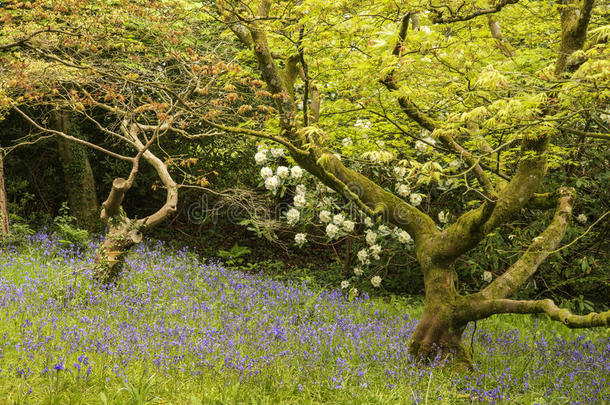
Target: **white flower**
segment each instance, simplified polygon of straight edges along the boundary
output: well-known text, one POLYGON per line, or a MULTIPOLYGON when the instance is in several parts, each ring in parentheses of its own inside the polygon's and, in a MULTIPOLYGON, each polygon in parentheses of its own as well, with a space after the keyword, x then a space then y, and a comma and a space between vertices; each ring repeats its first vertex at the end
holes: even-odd
POLYGON ((379 287, 381 283, 382 279, 380 276, 375 276, 371 278, 371 284, 375 287, 379 287))
POLYGON ((340 213, 333 216, 333 223, 336 225, 341 225, 345 220, 344 215, 340 213))
POLYGON ((342 224, 342 226, 345 231, 349 233, 353 231, 355 226, 355 224, 353 221, 349 220, 345 220, 342 224))
POLYGON ((273 170, 269 167, 266 166, 261 169, 260 174, 262 177, 266 179, 267 178, 273 176, 273 170))
POLYGON ((412 240, 412 238, 409 233, 403 230, 398 233, 398 238, 399 242, 404 243, 410 243, 412 240))
POLYGON ((304 194, 298 194, 293 197, 294 206, 298 208, 303 208, 306 204, 306 200, 304 194))
POLYGON ((281 178, 285 178, 288 177, 289 173, 289 171, 288 167, 284 166, 279 166, 277 169, 277 176, 281 178))
POLYGON ((291 169, 291 176, 296 179, 297 179, 301 178, 303 174, 303 170, 298 166, 293 166, 291 169))
POLYGON ((585 214, 581 214, 577 216, 577 221, 582 224, 584 224, 586 223, 588 219, 586 215, 585 214))
POLYGON ((362 120, 364 119, 357 119, 354 125, 356 127, 368 129, 371 128, 371 123, 368 119, 362 120))
POLYGON ((267 146, 264 144, 260 144, 258 145, 257 146, 257 151, 265 151, 267 150, 267 146))
POLYGON ((422 201, 422 198, 420 194, 414 193, 410 195, 410 201, 411 205, 416 206, 420 205, 422 201))
POLYGON ((410 188, 408 185, 404 184, 398 184, 397 189, 397 194, 401 196, 402 197, 407 197, 410 193, 410 188))
POLYGON ((419 30, 425 33, 431 33, 431 31, 430 27, 426 26, 421 26, 420 25, 419 30))
POLYGON ((486 282, 491 282, 493 278, 493 277, 492 273, 488 271, 484 271, 482 277, 482 279, 486 282))
POLYGON ((271 152, 272 156, 278 158, 284 156, 284 150, 281 148, 274 148, 270 150, 272 151, 271 152))
POLYGON ((362 262, 365 263, 368 257, 368 253, 366 249, 361 249, 357 254, 358 259, 362 262))
POLYGON ((423 153, 425 153, 428 149, 428 145, 423 142, 418 140, 418 141, 415 142, 415 149, 420 152, 423 153))
POLYGON ((348 137, 344 138, 343 138, 341 142, 343 147, 347 147, 352 145, 353 142, 352 142, 351 138, 346 138, 348 137))
POLYGON ((350 284, 349 281, 345 280, 341 282, 341 288, 344 289, 348 287, 349 287, 350 284))
POLYGON ((291 208, 286 214, 288 225, 293 225, 299 221, 300 217, 300 213, 297 209, 293 208, 291 208))
POLYGON ((442 211, 438 213, 438 218, 440 223, 446 224, 448 222, 448 218, 446 217, 449 215, 444 213, 446 212, 442 211))
POLYGON ((276 190, 279 185, 279 180, 276 176, 272 176, 265 179, 265 186, 268 190, 272 191, 276 190))
POLYGON ((296 244, 300 246, 307 242, 305 233, 297 233, 295 236, 295 240, 296 244))
POLYGON ((396 177, 401 178, 405 176, 406 172, 406 168, 401 166, 397 166, 399 167, 394 167, 394 169, 393 170, 396 177))
POLYGON ((296 186, 296 193, 299 194, 305 195, 306 189, 305 185, 301 184, 300 184, 296 186))
POLYGON ((390 230, 387 226, 382 224, 378 227, 378 231, 383 234, 386 234, 390 232, 390 230))
MULTIPOLYGON (((436 141, 432 138, 428 136, 429 137, 424 138, 424 141, 431 145, 435 145, 436 143, 436 141)), ((427 133, 429 133, 428 131, 427 133)))
POLYGON ((357 288, 353 288, 350 290, 350 294, 355 297, 356 296, 357 296, 359 292, 357 288))
POLYGON ((379 255, 381 252, 381 246, 377 244, 373 244, 375 245, 370 246, 371 255, 372 255, 374 259, 379 260, 379 255))
POLYGON ((359 267, 355 267, 353 270, 354 274, 359 277, 360 275, 361 277, 364 273, 363 270, 359 267))
POLYGON ((330 212, 326 210, 322 210, 319 215, 320 221, 326 223, 331 221, 331 214, 330 212))
POLYGON ((454 159, 449 163, 449 167, 452 169, 458 169, 461 165, 461 161, 456 159, 454 159))
POLYGON ((326 228, 326 233, 329 238, 332 239, 336 236, 339 231, 339 228, 335 225, 331 223, 332 224, 328 224, 326 228))
POLYGON ((377 237, 377 233, 369 229, 369 230, 366 231, 366 241, 369 245, 373 245, 376 241, 377 237))
POLYGON ((267 151, 265 150, 260 150, 255 154, 254 158, 257 164, 261 165, 267 162, 267 151))
POLYGON ((370 217, 366 217, 364 220, 364 224, 368 227, 372 227, 374 224, 371 218, 370 217))

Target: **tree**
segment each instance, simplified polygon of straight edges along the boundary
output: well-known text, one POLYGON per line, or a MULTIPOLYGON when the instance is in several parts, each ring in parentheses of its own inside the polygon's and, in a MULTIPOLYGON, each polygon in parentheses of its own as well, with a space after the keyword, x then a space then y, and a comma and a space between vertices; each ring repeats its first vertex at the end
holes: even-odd
POLYGON ((577 196, 570 186, 544 192, 544 179, 550 162, 557 167, 562 151, 554 142, 574 132, 598 140, 610 139, 607 123, 602 118, 607 97, 609 63, 605 48, 609 28, 601 18, 591 30, 594 0, 566 0, 553 4, 513 0, 459 6, 386 2, 365 3, 277 2, 263 0, 255 2, 218 2, 214 12, 252 53, 267 90, 252 90, 273 102, 275 115, 259 130, 251 119, 240 126, 222 125, 220 118, 232 114, 230 108, 212 108, 204 119, 208 125, 227 132, 262 138, 284 145, 296 163, 367 215, 400 228, 413 237, 426 288, 424 313, 411 341, 410 352, 420 358, 451 355, 460 363, 470 365, 470 355, 460 340, 467 323, 502 313, 543 313, 571 328, 610 326, 610 312, 575 315, 547 300, 511 300, 511 296, 535 273, 541 263, 558 248, 569 225, 577 196), (357 162, 340 159, 330 148, 342 150, 335 140, 354 135, 340 127, 352 111, 377 118, 378 134, 362 139, 358 149, 389 164, 395 154, 403 157, 401 165, 415 175, 411 185, 419 187, 449 177, 463 177, 460 187, 475 196, 479 206, 464 211, 454 222, 440 229, 429 214, 418 208, 422 195, 407 201, 391 191, 392 185, 357 162), (555 211, 546 228, 504 272, 479 292, 463 295, 457 288, 456 261, 526 208, 555 211), (457 159, 468 167, 456 176, 441 166, 457 159), (320 88, 327 103, 319 112, 319 97, 311 95, 320 88), (417 155, 408 138, 417 140, 416 148, 423 152, 432 147, 436 151, 417 155), (561 41, 558 50, 547 37, 550 33, 561 41), (517 23, 525 12, 530 18, 526 24, 517 23), (437 159, 436 165, 414 159, 437 159), (386 151, 378 152, 381 140, 386 151), (510 37, 500 28, 509 27, 510 37), (487 15, 488 24, 479 23, 487 15))
MULTIPOLYGON (((99 216, 99 206, 96 193, 95 181, 87 153, 87 151, 84 146, 77 143, 71 142, 62 137, 58 137, 57 141, 59 153, 62 163, 71 212, 78 221, 81 226, 85 226, 89 228, 96 228, 99 216)), ((70 115, 65 112, 59 111, 54 114, 55 129, 64 133, 71 133, 71 128, 70 115)))
MULTIPOLYGON (((107 227, 107 232, 95 258, 95 277, 104 284, 116 282, 121 271, 124 256, 133 245, 141 241, 142 233, 158 225, 176 211, 179 187, 172 172, 184 159, 180 156, 168 156, 163 149, 163 141, 168 138, 198 139, 212 135, 201 131, 199 123, 188 110, 208 101, 207 93, 215 91, 213 76, 229 69, 226 63, 206 55, 208 43, 188 42, 195 37, 189 29, 202 33, 201 24, 194 23, 187 31, 188 10, 183 3, 144 4, 89 1, 78 5, 55 3, 20 3, 0 9, 0 18, 6 22, 6 37, 0 47, 0 57, 3 63, 0 69, 0 109, 16 111, 30 126, 32 132, 22 135, 11 148, 25 146, 55 136, 66 152, 82 152, 86 148, 122 163, 128 175, 114 179, 106 200, 102 203, 101 218, 107 227), (164 190, 165 198, 160 208, 141 218, 130 218, 122 207, 123 198, 133 185, 140 168, 141 159, 152 167, 158 178, 153 188, 164 190), (195 73, 201 70, 215 72, 205 88, 200 87, 199 77, 195 73), (74 128, 85 123, 95 129, 95 133, 85 136, 74 128), (183 106, 185 100, 189 100, 193 106, 183 106), (183 43, 177 39, 182 34, 183 43)), ((77 169, 79 175, 88 176, 87 164, 77 169)), ((186 173, 188 182, 200 180, 186 173)), ((79 185, 92 189, 90 180, 79 185)))

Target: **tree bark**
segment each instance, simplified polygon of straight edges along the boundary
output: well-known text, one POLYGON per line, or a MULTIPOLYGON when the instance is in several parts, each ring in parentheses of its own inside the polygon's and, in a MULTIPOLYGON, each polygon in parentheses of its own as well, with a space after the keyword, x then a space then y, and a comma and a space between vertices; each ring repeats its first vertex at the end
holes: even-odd
POLYGON ((4 177, 4 152, 0 147, 0 214, 1 232, 4 238, 10 231, 8 217, 7 197, 6 193, 4 177))
MULTIPOLYGON (((415 330, 410 342, 409 353, 420 361, 436 361, 450 359, 455 366, 468 369, 472 369, 472 359, 470 351, 463 345, 462 336, 468 321, 461 316, 466 304, 462 296, 458 294, 456 287, 457 276, 454 270, 447 264, 435 264, 427 268, 424 267, 425 297, 424 313, 415 330)), ((430 263, 430 257, 419 257, 420 263, 430 263)))
MULTIPOLYGON (((99 204, 97 199, 93 174, 86 150, 82 145, 70 141, 62 137, 57 138, 58 149, 62 164, 68 195, 68 201, 71 213, 77 220, 80 225, 90 229, 94 229, 98 227, 99 204)), ((66 133, 71 133, 70 129, 71 123, 69 113, 61 111, 54 114, 55 127, 59 131, 66 133)))

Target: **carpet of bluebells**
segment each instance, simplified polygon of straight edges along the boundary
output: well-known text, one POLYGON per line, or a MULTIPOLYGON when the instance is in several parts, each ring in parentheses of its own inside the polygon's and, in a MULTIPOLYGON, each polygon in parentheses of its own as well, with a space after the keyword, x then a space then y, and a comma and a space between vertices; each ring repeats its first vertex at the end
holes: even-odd
MULTIPOLYGON (((171 249, 156 241, 139 244, 127 258, 127 273, 118 287, 101 290, 88 275, 96 242, 85 248, 63 247, 54 237, 39 233, 22 247, 2 247, 0 262, 0 393, 1 403, 191 403, 296 403, 561 403, 588 404, 610 402, 610 338, 607 329, 575 332, 544 319, 504 316, 480 322, 474 332, 475 372, 461 375, 439 365, 415 366, 407 353, 407 344, 422 308, 361 296, 353 300, 340 290, 317 290, 302 282, 279 282, 266 275, 263 268, 257 275, 230 270, 215 261, 205 261, 186 249, 171 249)), ((469 345, 473 330, 471 326, 464 335, 469 345)))

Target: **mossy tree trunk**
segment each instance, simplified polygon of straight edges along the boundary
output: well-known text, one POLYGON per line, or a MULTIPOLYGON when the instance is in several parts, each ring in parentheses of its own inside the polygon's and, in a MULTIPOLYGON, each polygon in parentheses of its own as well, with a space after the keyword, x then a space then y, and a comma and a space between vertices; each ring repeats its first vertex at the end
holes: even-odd
MULTIPOLYGON (((59 154, 62 164, 66 186, 68 194, 68 203, 71 213, 77 220, 80 225, 92 229, 99 228, 99 205, 96 193, 95 181, 86 149, 83 145, 73 142, 58 135, 57 140, 59 154)), ((69 133, 73 132, 74 123, 72 123, 68 112, 63 111, 59 111, 54 113, 55 129, 64 133, 69 133)))
MULTIPOLYGON (((397 96, 398 107, 405 115, 426 130, 434 132, 447 151, 465 161, 478 182, 485 201, 481 206, 465 213, 441 232, 429 216, 363 175, 348 168, 323 146, 321 130, 311 127, 301 132, 294 98, 294 77, 290 78, 279 68, 269 47, 263 23, 268 19, 271 6, 270 0, 261 0, 258 10, 246 18, 234 15, 236 9, 226 8, 219 11, 228 23, 251 21, 245 25, 250 34, 244 44, 252 49, 267 87, 274 96, 279 116, 279 134, 227 126, 204 119, 207 124, 224 131, 273 140, 287 147, 295 161, 325 184, 356 205, 368 215, 381 218, 408 232, 413 237, 418 261, 422 269, 425 285, 425 306, 423 315, 412 337, 409 352, 417 359, 453 358, 456 363, 471 367, 471 355, 462 342, 462 335, 467 323, 502 313, 543 313, 569 327, 610 327, 610 311, 579 316, 558 308, 550 300, 516 301, 508 298, 536 271, 539 266, 559 245, 569 225, 576 194, 571 187, 544 194, 535 194, 547 171, 547 151, 552 131, 547 131, 535 137, 522 139, 520 159, 515 174, 507 184, 496 185, 489 179, 489 171, 471 151, 463 147, 450 132, 441 130, 443 125, 424 113, 415 102, 404 96, 397 96), (536 237, 522 257, 486 288, 475 294, 462 295, 456 290, 457 277, 452 267, 456 260, 479 244, 485 237, 515 216, 526 206, 542 209, 557 208, 546 230, 536 237)), ((571 6, 561 10, 562 43, 555 70, 558 75, 565 73, 569 54, 582 47, 591 13, 592 0, 584 0, 580 12, 576 0, 562 0, 571 6)), ((393 51, 398 56, 406 37, 409 23, 416 15, 408 12, 401 21, 399 40, 393 51)), ((392 72, 379 80, 391 91, 400 89, 392 72)), ((557 107, 554 97, 549 97, 549 102, 541 114, 552 114, 557 107)), ((490 21, 497 40, 501 34, 498 26, 490 21)))
MULTIPOLYGON (((148 148, 157 140, 158 135, 151 136, 145 144, 141 142, 139 135, 143 130, 136 124, 130 124, 125 120, 122 124, 121 129, 124 135, 139 152, 132 160, 132 169, 127 179, 120 178, 114 179, 108 198, 102 203, 101 219, 107 226, 106 237, 96 252, 95 261, 95 278, 103 285, 110 285, 116 283, 120 276, 123 269, 124 258, 129 249, 142 240, 142 232, 159 224, 176 211, 178 199, 178 188, 164 162, 152 153, 148 148), (139 168, 139 164, 142 157, 154 168, 166 190, 166 200, 164 205, 156 212, 142 219, 130 219, 123 210, 121 205, 126 194, 132 185, 139 168)), ((152 130, 157 133, 157 129, 152 130)))

